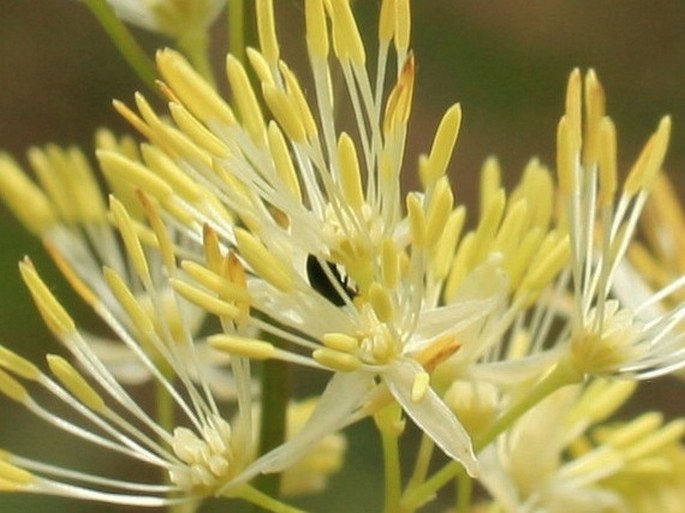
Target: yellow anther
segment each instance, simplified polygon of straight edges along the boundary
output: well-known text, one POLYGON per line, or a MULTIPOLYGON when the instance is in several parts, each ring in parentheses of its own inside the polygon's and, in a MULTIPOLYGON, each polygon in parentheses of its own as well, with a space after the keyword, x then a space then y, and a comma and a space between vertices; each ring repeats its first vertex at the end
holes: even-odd
POLYGON ((25 379, 36 381, 40 375, 40 370, 31 362, 23 357, 3 346, 0 346, 0 366, 25 379))
POLYGON ((461 348, 461 343, 452 335, 445 335, 434 340, 425 348, 415 355, 415 359, 426 369, 431 371, 461 348))
POLYGON ((181 100, 188 110, 204 122, 213 122, 217 121, 223 124, 232 125, 236 123, 234 114, 215 89, 202 78, 185 59, 180 53, 169 49, 157 51, 156 59, 159 71, 166 82, 170 85, 177 97, 181 100))
POLYGON ((394 18, 395 26, 395 45, 397 50, 400 54, 404 54, 408 50, 410 42, 411 22, 410 4, 409 0, 394 0, 395 14, 394 18))
POLYGON ((400 265, 399 252, 393 240, 389 238, 385 238, 382 243, 381 252, 381 273, 384 285, 389 289, 394 289, 399 281, 400 273, 400 265))
POLYGON ((386 106, 383 123, 383 130, 386 137, 401 128, 406 126, 411 112, 415 74, 415 65, 413 53, 410 52, 407 56, 397 83, 389 95, 386 106))
POLYGON ((464 225, 466 214, 466 208, 462 205, 450 213, 446 223, 444 229, 433 250, 432 263, 433 270, 436 280, 443 280, 447 275, 464 225))
POLYGON ((560 192, 565 195, 570 195, 574 189, 576 180, 574 176, 576 168, 577 152, 573 140, 573 135, 568 118, 564 115, 558 123, 557 132, 557 170, 560 192))
POLYGON ((380 322, 387 322, 393 319, 394 311, 392 299, 388 290, 380 284, 376 282, 371 284, 368 293, 368 299, 377 317, 380 322))
MULTIPOLYGON (((553 247, 550 251, 544 252, 540 252, 540 258, 534 260, 530 267, 530 271, 521 285, 520 290, 534 293, 541 290, 553 280, 556 276, 568 263, 571 252, 570 241, 567 235, 553 247)), ((529 299, 534 300, 535 296, 529 299)))
POLYGON ((176 260, 173 243, 165 226, 162 220, 157 206, 151 202, 148 196, 141 191, 137 191, 140 202, 143 207, 146 217, 155 235, 156 245, 162 258, 163 265, 169 270, 176 268, 176 260))
POLYGON ((67 280, 72 287, 82 298, 89 305, 94 306, 99 303, 99 298, 86 284, 78 275, 72 265, 57 248, 53 243, 47 240, 44 244, 46 250, 57 266, 62 274, 67 280))
POLYGON ((653 433, 660 427, 663 421, 663 413, 652 411, 643 414, 624 425, 616 429, 609 432, 597 432, 597 439, 604 444, 617 448, 626 448, 653 433))
POLYGON ((364 196, 357 152, 353 141, 347 133, 343 132, 340 137, 338 143, 338 153, 340 169, 340 179, 344 198, 349 205, 358 212, 364 204, 364 196))
POLYGON ((577 153, 580 149, 582 138, 582 128, 581 124, 582 108, 582 79, 580 70, 576 68, 571 72, 567 87, 565 117, 567 118, 569 127, 569 135, 572 152, 577 153))
POLYGON ((306 131, 298 112, 296 103, 284 92, 280 90, 274 85, 263 83, 262 86, 263 96, 273 115, 289 138, 295 142, 304 142, 306 139, 306 131))
POLYGON ((279 67, 286 84, 286 89, 290 99, 295 104, 300 120, 304 127, 307 137, 313 138, 317 135, 318 131, 316 123, 296 75, 290 70, 284 62, 280 62, 279 67))
POLYGON ((200 186, 178 167, 178 166, 168 155, 158 148, 150 144, 142 144, 141 149, 143 158, 148 167, 166 183, 180 196, 192 202, 200 202, 205 192, 200 186))
POLYGON ((249 79, 244 68, 236 58, 229 54, 226 60, 226 69, 228 78, 233 94, 234 99, 240 113, 242 122, 252 139, 258 142, 262 141, 265 131, 265 126, 264 122, 257 98, 250 84, 249 79))
POLYGON ((685 432, 685 419, 677 419, 660 428, 643 439, 627 447, 625 453, 628 460, 633 460, 650 456, 670 445, 677 445, 685 432))
POLYGON ((505 216, 500 227, 494 242, 495 249, 503 254, 507 259, 520 241, 524 227, 528 218, 528 201, 525 199, 520 199, 510 207, 505 216))
POLYGON ((326 23, 326 17, 322 0, 306 0, 305 5, 306 35, 307 46, 311 55, 323 59, 327 58, 329 50, 328 31, 326 23))
POLYGON ((486 209, 482 212, 482 216, 478 225, 475 235, 474 245, 471 263, 475 266, 483 260, 490 249, 495 237, 503 215, 506 203, 506 198, 504 190, 500 189, 488 202, 486 209))
POLYGON ((480 171, 480 196, 479 200, 480 210, 480 216, 484 217, 491 203, 496 196, 501 193, 502 188, 501 171, 500 164, 496 157, 490 155, 484 162, 480 171))
POLYGON ((360 66, 364 66, 366 57, 362 40, 352 12, 349 0, 333 0, 330 2, 332 9, 329 13, 332 19, 333 27, 333 34, 334 50, 339 60, 344 62, 350 60, 355 64, 360 66))
POLYGON ((555 199, 555 186, 550 172, 546 167, 541 165, 538 159, 534 158, 529 161, 524 171, 521 187, 512 195, 510 202, 514 201, 518 199, 517 192, 523 198, 527 199, 530 223, 535 226, 546 229, 551 221, 555 199))
POLYGON ((9 484, 20 485, 29 485, 35 480, 35 476, 29 472, 6 461, 0 460, 0 480, 9 484))
POLYGON ((361 367, 362 363, 358 358, 348 353, 338 351, 326 348, 314 350, 312 355, 315 360, 322 365, 336 371, 347 372, 355 371, 361 367))
POLYGON ((246 289, 218 274, 202 265, 192 261, 182 261, 181 266, 187 273, 201 284, 216 293, 222 299, 228 301, 249 302, 250 298, 246 289))
POLYGON ((278 175, 288 190, 298 202, 302 203, 302 195, 297 173, 293 164, 288 147, 282 132, 274 122, 270 122, 268 129, 268 139, 270 151, 274 161, 278 175))
POLYGON ((208 268, 220 274, 220 271, 222 267, 223 259, 223 255, 221 249, 221 245, 216 231, 206 224, 203 227, 203 243, 202 245, 204 250, 205 260, 207 262, 208 268))
POLYGON ((132 293, 122 278, 113 270, 107 267, 103 267, 103 276, 113 294, 126 312, 141 336, 150 337, 154 332, 154 325, 148 314, 132 293))
POLYGON ((462 117, 462 113, 460 104, 455 104, 446 111, 441 120, 435 134, 428 159, 421 168, 421 180, 424 188, 427 188, 434 183, 445 174, 455 146, 458 135, 462 117))
POLYGON ((19 265, 21 275, 24 282, 28 287, 34 301, 47 325, 57 336, 69 334, 75 332, 76 328, 73 320, 41 279, 29 259, 25 258, 19 265))
POLYGON ((53 145, 52 151, 44 150, 35 147, 30 149, 27 156, 41 189, 46 193, 60 218, 68 222, 78 222, 78 210, 77 203, 71 196, 71 175, 63 173, 66 167, 64 153, 53 145))
POLYGON ((26 390, 19 382, 7 373, 0 369, 0 393, 1 393, 10 399, 17 402, 22 403, 29 398, 28 392, 26 390))
POLYGON ((276 35, 274 13, 272 0, 257 0, 256 5, 257 24, 259 37, 260 46, 262 53, 268 62, 272 65, 276 65, 279 58, 279 47, 276 35))
MULTIPOLYGON (((115 99, 111 101, 114 108, 126 121, 146 138, 151 140, 153 137, 153 132, 146 122, 124 103, 115 99)), ((112 151, 112 149, 106 146, 102 146, 101 149, 107 151, 112 151)), ((131 155, 126 155, 130 158, 135 158, 131 155)))
POLYGON ((452 261, 444 292, 445 301, 449 303, 458 289, 466 275, 472 268, 471 263, 476 241, 474 232, 469 232, 463 238, 452 261))
POLYGON ((517 289, 526 272, 532 267, 531 262, 537 253, 545 234, 542 228, 536 226, 527 230, 509 258, 505 261, 505 268, 509 277, 511 291, 517 289))
POLYGON ((352 353, 358 349, 359 345, 359 341, 357 338, 347 334, 334 332, 324 334, 322 338, 322 343, 327 347, 334 350, 348 353, 352 353))
POLYGON ((430 388, 430 376, 426 371, 422 371, 417 373, 412 384, 411 393, 411 400, 416 403, 421 401, 423 399, 430 388))
POLYGON ((208 340, 209 344, 216 349, 234 355, 242 356, 258 360, 264 360, 272 358, 276 355, 277 351, 273 344, 263 341, 255 339, 235 336, 226 334, 209 336, 208 340))
POLYGON ((169 105, 170 112, 175 123, 182 132, 200 148, 206 151, 215 157, 224 158, 228 156, 229 151, 225 144, 219 139, 196 118, 180 104, 171 102, 169 105))
POLYGON ((105 409, 105 403, 101 396, 96 392, 70 363, 60 356, 49 353, 46 357, 49 368, 61 383, 84 405, 94 411, 102 413, 105 409))
POLYGON ((280 259, 268 251, 266 247, 256 238, 250 233, 240 228, 234 230, 238 248, 241 256, 251 266, 253 271, 260 277, 278 289, 284 292, 288 292, 292 290, 294 286, 293 277, 289 270, 280 259))
POLYGON ((253 48, 247 48, 246 53, 249 61, 256 75, 261 83, 275 84, 274 80, 273 71, 263 54, 253 48))
POLYGON ((598 80, 595 71, 590 68, 585 77, 585 104, 586 112, 585 121, 586 125, 583 143, 583 160, 586 166, 590 166, 598 162, 601 146, 600 123, 605 114, 605 98, 603 88, 598 80))
POLYGON ((668 146, 670 138, 671 126, 671 116, 666 116, 661 119, 656 132, 653 137, 654 142, 647 161, 645 167, 643 182, 644 189, 650 189, 656 177, 661 170, 668 146))
POLYGON ((422 203, 420 198, 417 193, 409 193, 406 197, 406 203, 413 247, 420 248, 425 247, 426 237, 426 221, 422 203))
POLYGON ((171 278, 169 282, 173 289, 186 300, 211 313, 220 317, 226 317, 232 319, 237 318, 239 314, 239 309, 235 306, 206 292, 187 283, 175 278, 171 278))
POLYGON ((389 44, 393 37, 394 37, 396 25, 395 18, 396 15, 395 0, 383 0, 381 6, 379 18, 379 30, 378 34, 379 40, 382 44, 389 44))
POLYGON ((120 154, 111 151, 103 150, 97 150, 96 155, 104 172, 112 175, 112 177, 122 178, 129 182, 136 187, 157 198, 162 199, 172 195, 173 191, 169 185, 160 178, 154 175, 147 167, 120 154))
POLYGON ((146 257, 139 239, 136 232, 133 222, 125 208, 114 196, 110 196, 110 208, 116 225, 122 238, 133 267, 140 278, 146 283, 151 283, 152 279, 150 273, 146 257))
POLYGON ((437 182, 430 199, 426 216, 426 246, 433 247, 437 242, 443 233, 448 218, 452 210, 453 204, 453 195, 450 186, 449 180, 444 176, 437 182))
POLYGON ((610 205, 613 201, 614 195, 617 188, 617 156, 616 131, 615 126, 610 118, 605 117, 600 121, 599 134, 599 170, 600 182, 599 197, 600 205, 605 207, 610 205))
POLYGON ((57 222, 56 215, 47 197, 24 173, 9 155, 0 152, 0 196, 5 204, 28 230, 36 235, 41 236, 57 222))

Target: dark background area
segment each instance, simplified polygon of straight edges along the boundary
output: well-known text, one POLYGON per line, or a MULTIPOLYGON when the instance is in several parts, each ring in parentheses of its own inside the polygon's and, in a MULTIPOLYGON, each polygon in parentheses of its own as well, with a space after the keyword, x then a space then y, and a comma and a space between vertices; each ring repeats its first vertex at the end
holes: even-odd
MULTIPOLYGON (((576 0, 492 1, 418 0, 413 2, 413 43, 418 69, 405 172, 410 184, 417 155, 429 149, 435 127, 445 109, 459 100, 465 117, 450 170, 458 200, 472 203, 480 165, 489 154, 498 155, 509 183, 514 181, 529 158, 538 155, 546 164, 554 165, 556 123, 562 112, 565 84, 572 67, 595 67, 607 93, 607 108, 618 126, 621 169, 627 169, 663 114, 672 113, 674 130, 665 167, 681 189, 685 184, 685 40, 685 3, 678 0, 576 0)), ((24 162, 24 153, 31 145, 52 142, 90 147, 94 130, 103 125, 122 133, 128 129, 111 107, 112 97, 130 102, 134 91, 144 89, 84 7, 74 0, 0 0, 0 148, 24 162)), ((89 315, 59 278, 36 241, 0 205, 0 342, 38 360, 42 354, 60 350, 41 323, 19 278, 16 262, 28 253, 55 292, 79 318, 89 315)), ((343 512, 380 510, 381 464, 375 433, 368 423, 353 428, 349 468, 333 484, 334 503, 306 502, 313 511, 343 512)), ((0 447, 52 461, 78 461, 82 468, 99 468, 119 465, 54 434, 5 400, 0 398, 0 447)), ((307 70, 301 51, 302 8, 297 0, 276 0, 280 33, 286 59, 296 70, 307 70)), ((0 511, 84 512, 89 511, 121 511, 125 509, 33 497, 0 495, 0 511)), ((672 414, 683 414, 682 389, 662 381, 647 384, 639 398, 644 405, 669 404, 672 414)), ((369 38, 374 40, 377 1, 357 0, 362 24, 369 38)), ((223 62, 224 19, 218 20, 216 62, 223 62)), ((150 51, 165 41, 137 31, 150 51)))

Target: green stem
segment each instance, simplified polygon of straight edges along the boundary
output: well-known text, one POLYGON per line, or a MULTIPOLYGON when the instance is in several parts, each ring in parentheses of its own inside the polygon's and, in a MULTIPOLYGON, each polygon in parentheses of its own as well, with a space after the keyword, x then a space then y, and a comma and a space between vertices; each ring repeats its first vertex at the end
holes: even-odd
POLYGON ((507 429, 524 414, 552 393, 565 386, 582 382, 583 377, 576 369, 572 362, 567 360, 561 360, 555 367, 530 390, 509 406, 508 410, 496 420, 484 434, 475 441, 474 448, 477 453, 486 447, 498 436, 507 429))
MULTIPOLYGON (((283 444, 285 440, 287 404, 289 399, 288 386, 288 367, 286 363, 279 360, 266 360, 262 366, 261 385, 260 445, 259 454, 263 454, 283 444)), ((274 496, 279 496, 281 476, 275 473, 262 475, 257 478, 257 486, 262 492, 274 496)))
POLYGON ((402 420, 402 411, 398 403, 393 402, 380 410, 373 416, 381 435, 383 448, 385 479, 385 513, 395 513, 399 511, 399 507, 401 495, 401 473, 399 455, 399 437, 403 431, 404 423, 402 420))
POLYGON ((467 513, 470 511, 473 488, 473 479, 464 472, 463 473, 458 474, 456 480, 457 487, 456 494, 456 504, 455 513, 467 513))
POLYGON ((305 513, 304 511, 286 504, 268 495, 249 485, 243 485, 241 488, 231 495, 248 501, 260 507, 265 511, 269 511, 275 513, 305 513))
POLYGON ((245 9, 244 0, 229 0, 228 5, 228 45, 229 51, 239 62, 244 63, 245 59, 245 28, 244 24, 245 16, 245 9))
MULTIPOLYGON (((490 444, 495 438, 506 430, 520 417, 545 398, 555 391, 567 385, 580 383, 583 377, 576 369, 572 362, 565 359, 559 363, 529 391, 512 404, 474 444, 474 449, 477 454, 490 444)), ((413 511, 424 503, 452 479, 464 471, 463 465, 456 461, 452 461, 444 466, 421 485, 412 490, 408 490, 402 501, 403 507, 409 511, 413 511)))
POLYGON ((156 92, 158 91, 155 83, 157 76, 155 65, 142 49, 126 26, 116 15, 113 9, 106 0, 82 0, 86 6, 93 14, 99 22, 124 58, 144 83, 151 89, 156 92))
POLYGON ((422 436, 415 464, 413 473, 408 482, 406 489, 410 490, 423 483, 427 476, 435 445, 432 439, 424 433, 422 436))

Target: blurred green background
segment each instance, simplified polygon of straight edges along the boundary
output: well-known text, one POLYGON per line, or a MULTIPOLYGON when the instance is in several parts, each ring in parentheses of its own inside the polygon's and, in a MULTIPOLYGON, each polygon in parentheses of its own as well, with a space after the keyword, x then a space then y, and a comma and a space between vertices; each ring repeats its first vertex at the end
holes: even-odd
MULTIPOLYGON (((433 132, 444 110, 456 100, 462 103, 464 119, 451 170, 458 200, 472 202, 480 164, 490 153, 498 155, 511 184, 532 155, 553 166, 555 127, 562 110, 566 79, 573 66, 595 67, 607 93, 608 110, 618 125, 620 159, 626 169, 664 113, 673 114, 674 130, 666 167, 681 189, 685 184, 685 131, 680 128, 685 121, 685 2, 661 0, 649 2, 634 0, 495 0, 489 1, 417 0, 413 2, 413 44, 418 67, 407 164, 429 148, 433 132)), ((90 147, 94 131, 101 126, 128 130, 110 106, 112 97, 130 102, 134 91, 145 87, 134 77, 85 8, 74 0, 0 0, 0 148, 22 159, 29 145, 53 142, 90 147)), ((53 270, 39 245, 0 205, 0 342, 39 360, 44 352, 60 350, 41 324, 18 277, 16 262, 28 253, 61 299, 80 316, 89 315, 53 270)), ((313 511, 342 512, 378 512, 382 479, 376 436, 368 424, 353 428, 349 469, 333 482, 334 503, 302 502, 313 511)), ((52 433, 4 399, 0 398, 0 446, 21 453, 63 462, 78 460, 81 468, 103 468, 120 464, 52 433)), ((294 0, 276 0, 285 59, 297 70, 307 70, 300 38, 303 23, 301 2, 294 0)), ((0 495, 0 512, 127 511, 131 510, 36 497, 0 495)), ((646 385, 639 399, 646 405, 669 405, 673 414, 685 412, 681 389, 664 380, 646 385)), ((356 0, 364 31, 373 39, 378 2, 374 0, 356 0)), ((217 23, 216 63, 223 62, 224 21, 217 23)), ((165 41, 137 31, 149 50, 165 41)))

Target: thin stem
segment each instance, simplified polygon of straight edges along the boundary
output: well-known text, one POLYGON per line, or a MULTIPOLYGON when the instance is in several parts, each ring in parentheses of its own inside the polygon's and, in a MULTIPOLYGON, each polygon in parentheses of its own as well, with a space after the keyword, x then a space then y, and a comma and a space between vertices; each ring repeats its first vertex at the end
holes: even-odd
POLYGON ((380 410, 374 415, 374 419, 381 435, 383 449, 385 478, 385 513, 394 513, 399 511, 399 507, 401 495, 401 473, 399 455, 399 437, 403 431, 404 423, 401 418, 402 411, 399 405, 395 401, 380 410))
MULTIPOLYGON (((285 440, 287 404, 289 399, 288 374, 288 364, 279 360, 269 360, 264 362, 262 369, 261 384, 260 446, 259 453, 263 454, 283 444, 285 440)), ((268 495, 278 496, 280 489, 281 474, 274 473, 259 476, 257 480, 257 488, 268 495)))
POLYGON ((410 490, 423 483, 427 476, 435 445, 432 439, 423 432, 413 472, 408 482, 406 489, 410 490))
POLYGON ((305 513, 304 511, 286 504, 273 498, 251 486, 246 484, 236 491, 238 493, 232 493, 231 496, 241 498, 258 506, 264 510, 276 513, 305 513))
POLYGON ((464 472, 457 475, 456 480, 456 502, 455 513, 468 513, 471 508, 471 503, 473 488, 473 479, 464 472))
POLYGON ((143 82, 153 91, 158 92, 155 82, 157 76, 156 69, 153 62, 142 49, 126 26, 116 15, 113 9, 106 0, 83 0, 83 2, 96 18, 127 62, 133 69, 143 82))
POLYGON ((578 372, 572 362, 563 359, 543 378, 528 392, 524 394, 508 408, 480 438, 476 440, 474 447, 475 451, 479 452, 492 442, 495 438, 507 429, 525 413, 555 391, 567 385, 580 383, 583 377, 578 372))

